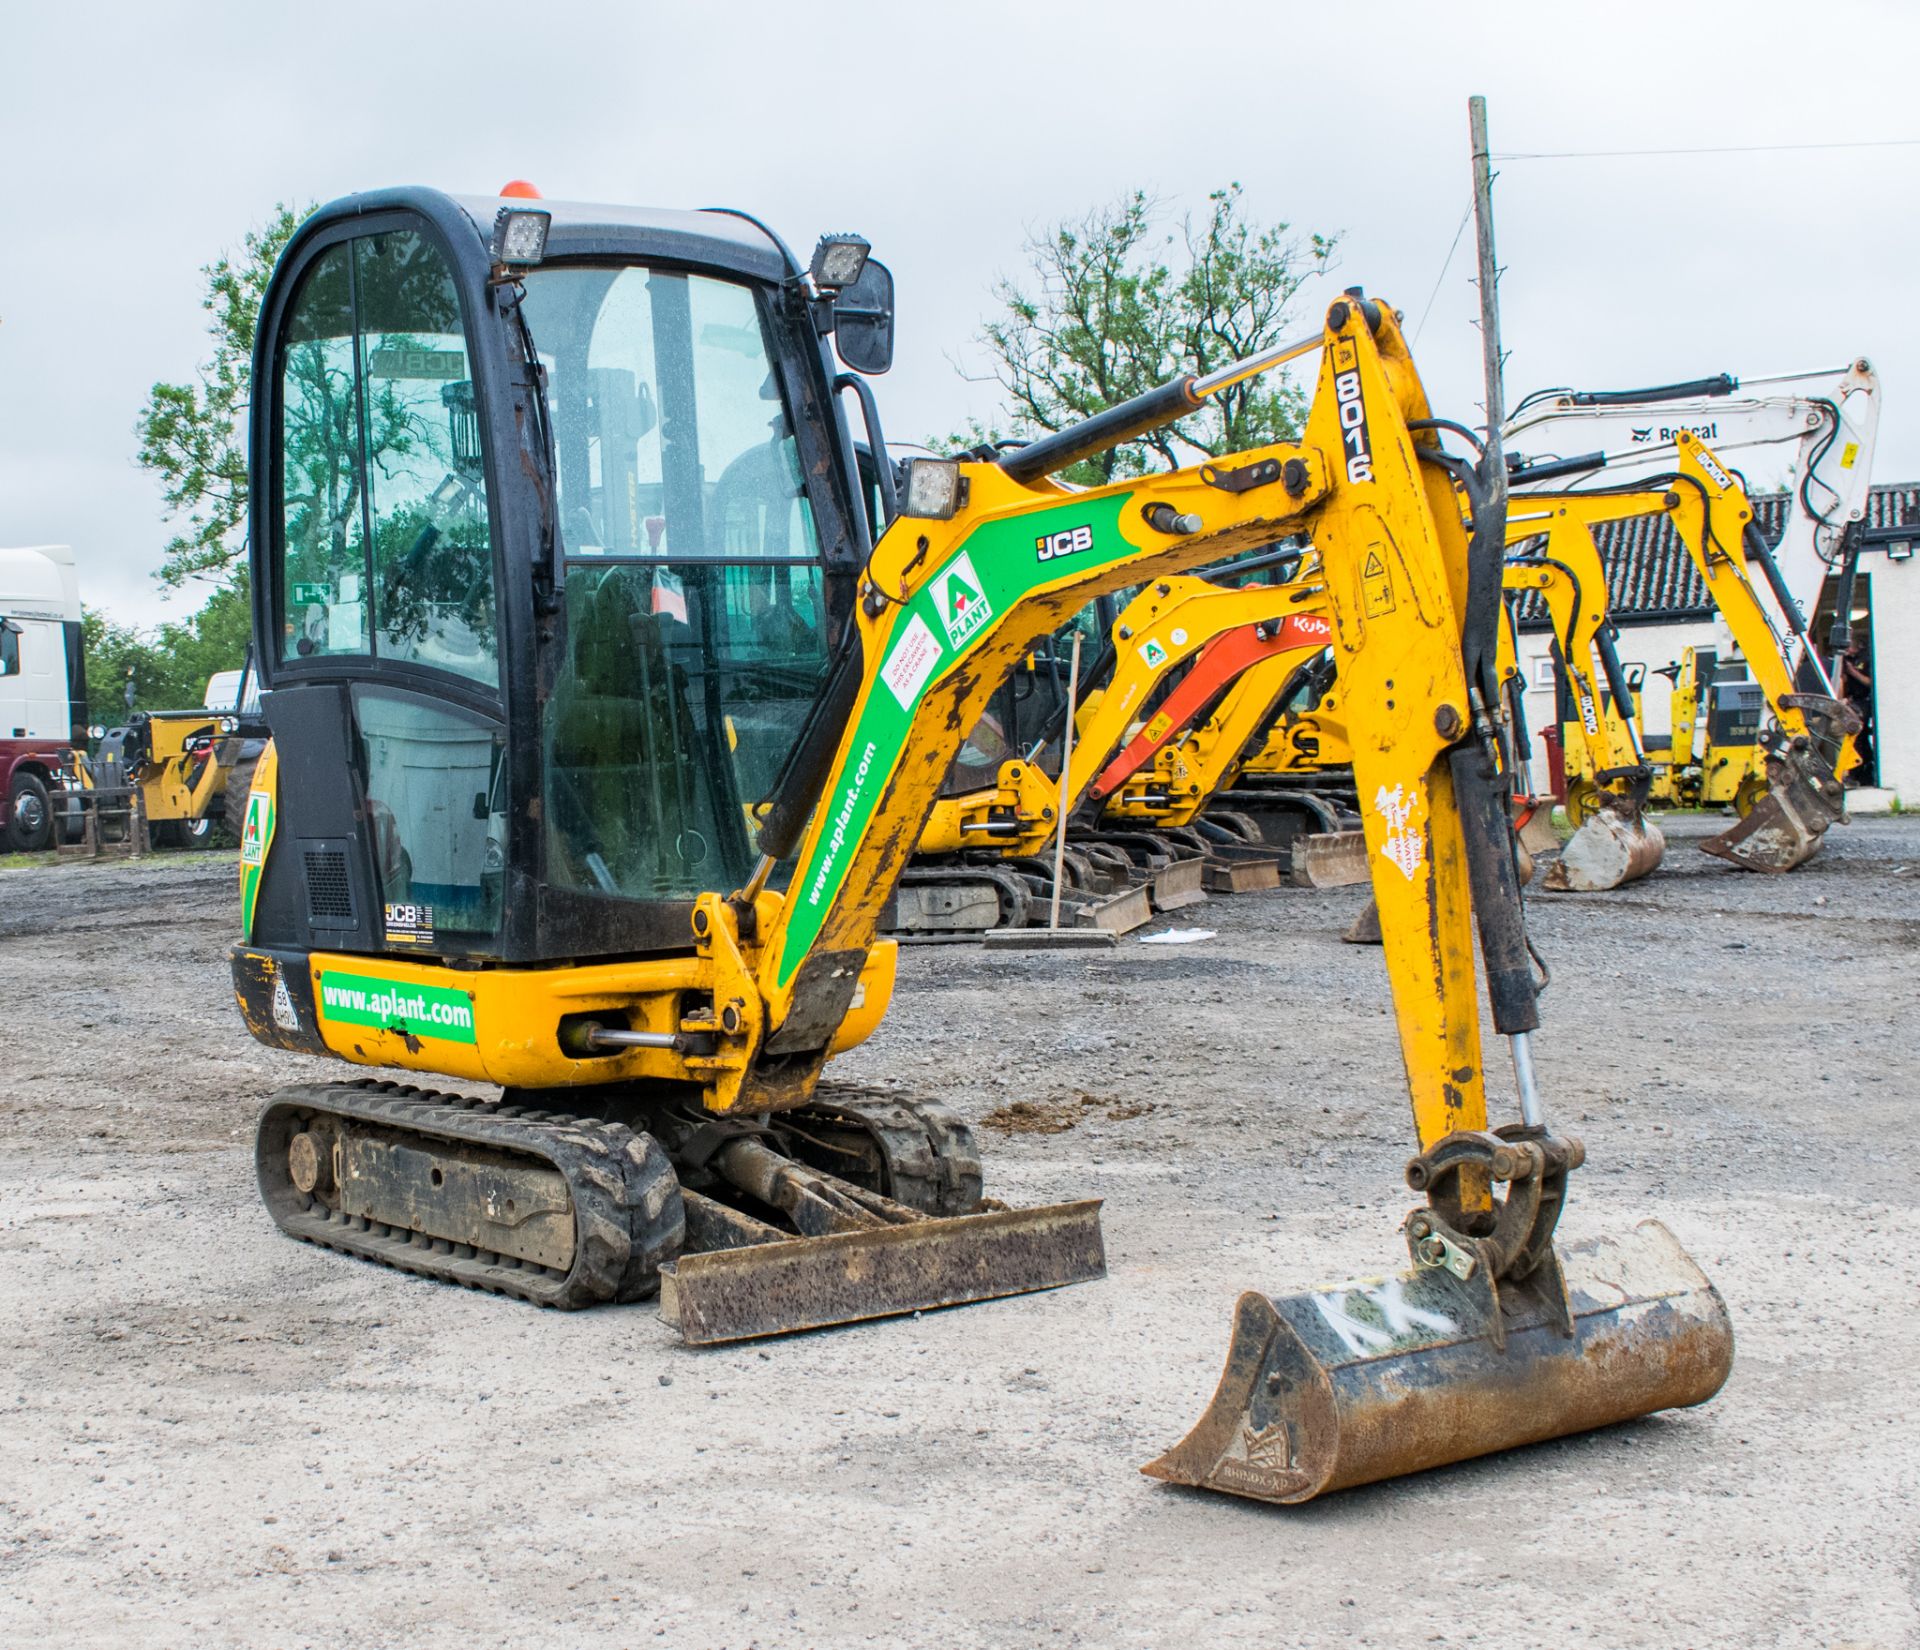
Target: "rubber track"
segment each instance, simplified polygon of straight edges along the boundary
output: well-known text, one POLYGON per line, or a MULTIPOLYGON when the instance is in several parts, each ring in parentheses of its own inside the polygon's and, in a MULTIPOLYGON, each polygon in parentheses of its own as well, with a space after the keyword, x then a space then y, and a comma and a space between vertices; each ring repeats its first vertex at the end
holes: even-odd
POLYGON ((288 1235, 421 1275, 565 1310, 647 1298, 657 1291, 659 1264, 679 1252, 685 1219, 677 1179, 663 1149, 648 1135, 611 1123, 450 1095, 395 1083, 368 1081, 292 1085, 272 1096, 262 1114, 256 1141, 256 1164, 263 1199, 276 1222, 288 1235), (575 1213, 576 1251, 567 1273, 334 1212, 291 1186, 284 1151, 298 1113, 326 1113, 426 1139, 468 1143, 538 1160, 563 1174, 575 1213))
POLYGON ((853 1119, 879 1138, 893 1177, 891 1186, 872 1189, 933 1217, 972 1214, 980 1209, 982 1178, 980 1157, 970 1129, 957 1113, 938 1101, 906 1097, 889 1090, 828 1079, 820 1082, 809 1105, 792 1114, 798 1123, 812 1113, 853 1119))

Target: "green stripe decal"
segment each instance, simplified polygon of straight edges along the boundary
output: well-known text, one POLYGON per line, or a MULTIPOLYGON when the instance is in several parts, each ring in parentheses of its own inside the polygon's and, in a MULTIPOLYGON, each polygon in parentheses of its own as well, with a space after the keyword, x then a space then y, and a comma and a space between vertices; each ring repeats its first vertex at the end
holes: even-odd
POLYGON ((777 984, 788 984, 813 946, 886 785, 899 762, 914 715, 931 685, 976 649, 989 626, 1035 589, 1065 575, 1106 566, 1138 551, 1118 533, 1119 514, 1127 495, 1066 499, 1056 508, 981 524, 896 616, 884 659, 858 717, 842 778, 818 803, 827 822, 788 889, 789 910, 778 963, 777 984))

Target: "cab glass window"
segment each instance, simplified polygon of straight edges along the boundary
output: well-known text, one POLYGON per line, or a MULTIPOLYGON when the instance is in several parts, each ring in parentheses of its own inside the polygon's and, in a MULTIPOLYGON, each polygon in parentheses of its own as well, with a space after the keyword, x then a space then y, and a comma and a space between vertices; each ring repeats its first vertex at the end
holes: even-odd
POLYGON ((571 567, 566 586, 565 656, 546 712, 545 745, 548 878, 559 886, 628 898, 682 897, 743 882, 755 863, 756 805, 768 797, 826 671, 826 626, 820 570, 815 565, 678 563, 672 566, 618 562, 571 567))
POLYGON ((491 935, 500 920, 505 837, 503 737, 493 724, 444 702, 357 686, 353 699, 376 871, 389 919, 389 943, 433 944, 445 936, 491 935))
POLYGON ((669 557, 814 557, 817 544, 794 441, 758 302, 747 286, 700 276, 630 266, 619 269, 563 267, 535 271, 528 279, 525 312, 537 347, 549 370, 563 540, 569 555, 635 555, 669 557))
POLYGON ((354 355, 350 244, 330 248, 308 270, 288 312, 279 397, 283 621, 282 659, 367 653, 368 641, 359 400, 354 355))
POLYGON ((356 298, 366 414, 368 511, 371 525, 373 614, 376 651, 383 657, 431 665, 491 683, 498 675, 488 506, 470 366, 454 281, 437 251, 418 234, 408 231, 369 236, 355 242, 356 298))
POLYGON ((754 825, 826 673, 829 635, 815 529, 769 330, 752 287, 709 277, 637 267, 548 266, 527 276, 525 316, 548 375, 558 474, 559 522, 567 559, 562 651, 544 714, 544 806, 549 881, 577 891, 634 899, 677 898, 744 881, 755 863, 754 825))
POLYGON ((491 542, 483 453, 458 295, 446 263, 432 243, 413 230, 361 237, 327 250, 309 270, 288 312, 280 401, 283 659, 363 654, 442 669, 491 685, 499 678, 491 542))

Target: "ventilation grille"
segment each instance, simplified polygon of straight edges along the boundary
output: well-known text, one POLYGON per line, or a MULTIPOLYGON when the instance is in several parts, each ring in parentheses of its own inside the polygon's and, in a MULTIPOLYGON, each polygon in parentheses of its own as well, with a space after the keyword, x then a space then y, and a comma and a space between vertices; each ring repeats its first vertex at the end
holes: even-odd
POLYGON ((354 910, 345 852, 338 847, 307 846, 303 850, 309 921, 313 923, 352 922, 354 910))

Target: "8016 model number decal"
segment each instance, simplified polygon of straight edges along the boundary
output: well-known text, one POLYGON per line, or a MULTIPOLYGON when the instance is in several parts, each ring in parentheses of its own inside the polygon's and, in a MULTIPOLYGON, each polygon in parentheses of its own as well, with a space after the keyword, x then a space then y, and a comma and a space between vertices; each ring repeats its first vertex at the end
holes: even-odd
POLYGON ((1346 453, 1346 477, 1350 484, 1372 483, 1371 450, 1360 377, 1356 370, 1336 374, 1334 381, 1337 411, 1346 453))

